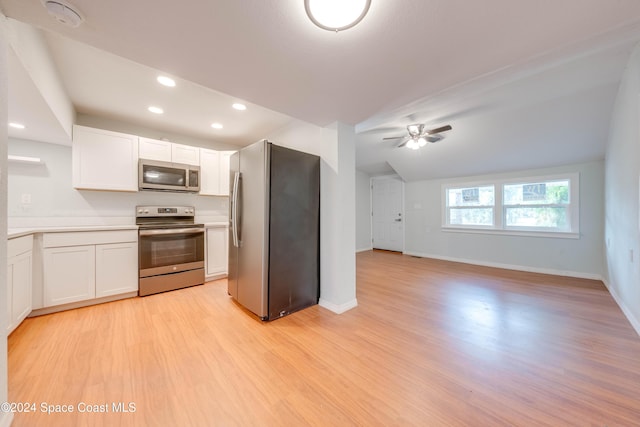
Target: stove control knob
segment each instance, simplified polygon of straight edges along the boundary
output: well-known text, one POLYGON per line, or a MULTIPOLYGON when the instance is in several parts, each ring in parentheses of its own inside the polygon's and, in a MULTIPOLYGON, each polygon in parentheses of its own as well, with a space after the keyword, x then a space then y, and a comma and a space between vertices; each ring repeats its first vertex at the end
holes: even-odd
POLYGON ((142 214, 143 213, 143 209, 138 209, 137 213, 138 211, 138 214, 142 214))
POLYGON ((146 208, 144 211, 145 214, 148 214, 149 212, 148 208, 147 210, 146 208))

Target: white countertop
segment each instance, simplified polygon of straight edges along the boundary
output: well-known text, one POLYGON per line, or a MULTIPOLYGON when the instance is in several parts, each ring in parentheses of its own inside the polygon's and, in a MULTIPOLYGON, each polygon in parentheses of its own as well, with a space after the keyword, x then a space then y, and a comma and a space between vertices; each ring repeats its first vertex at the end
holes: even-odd
MULTIPOLYGON (((13 228, 8 228, 7 238, 11 239, 31 234, 38 233, 70 232, 87 231, 133 230, 138 230, 138 225, 83 225, 81 226, 49 226, 35 227, 13 228)), ((224 227, 228 226, 228 222, 224 221, 213 221, 204 223, 205 228, 224 227)))
POLYGON ((81 231, 101 231, 124 230, 138 230, 138 225, 85 225, 81 226, 46 226, 40 227, 18 228, 8 228, 7 238, 10 239, 36 233, 70 232, 81 231))

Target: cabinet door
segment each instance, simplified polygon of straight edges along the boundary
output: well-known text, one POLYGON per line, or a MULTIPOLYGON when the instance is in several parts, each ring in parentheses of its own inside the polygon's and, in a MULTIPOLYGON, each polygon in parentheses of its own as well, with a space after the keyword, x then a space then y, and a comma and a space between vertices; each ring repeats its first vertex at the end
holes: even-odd
POLYGON ((96 264, 96 298, 136 291, 138 290, 138 254, 137 243, 130 242, 126 243, 96 245, 95 256, 96 264))
POLYGON ((141 137, 139 139, 139 158, 146 159, 171 162, 172 156, 172 143, 167 141, 158 140, 141 137))
POLYGON ((201 182, 200 195, 218 195, 219 187, 219 161, 220 155, 218 151, 206 149, 200 149, 200 164, 201 182))
POLYGON ((229 167, 230 163, 230 157, 236 152, 232 151, 220 151, 219 168, 219 190, 217 194, 227 196, 229 195, 230 169, 229 167))
POLYGON ((214 227, 212 228, 208 228, 206 233, 207 245, 206 268, 206 275, 209 276, 223 274, 227 273, 228 256, 227 235, 227 227, 214 227))
POLYGON ((7 335, 12 332, 15 326, 12 320, 12 302, 13 280, 13 266, 12 261, 13 260, 9 259, 7 269, 7 289, 6 312, 6 316, 5 320, 6 330, 7 335))
POLYGON ((30 313, 32 308, 32 251, 14 257, 11 262, 12 266, 12 304, 11 315, 14 328, 18 326, 30 313))
POLYGON ((171 147, 172 151, 172 162, 193 165, 197 166, 200 164, 199 157, 199 148, 185 145, 172 143, 171 147))
POLYGON ((74 126, 73 133, 72 155, 73 171, 73 187, 79 189, 89 189, 123 191, 138 191, 138 137, 131 135, 80 126, 74 126))
POLYGON ((46 307, 91 299, 95 297, 95 245, 79 246, 48 248, 44 249, 43 261, 44 293, 44 306, 46 307))

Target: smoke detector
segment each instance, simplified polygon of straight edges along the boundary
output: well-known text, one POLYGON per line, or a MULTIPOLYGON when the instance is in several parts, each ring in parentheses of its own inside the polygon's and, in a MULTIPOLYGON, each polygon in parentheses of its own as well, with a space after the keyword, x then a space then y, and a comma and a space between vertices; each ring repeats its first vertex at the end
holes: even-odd
POLYGON ((43 5, 47 9, 48 13, 54 17, 58 22, 76 29, 84 20, 81 14, 77 10, 76 8, 69 3, 63 0, 42 0, 43 5))

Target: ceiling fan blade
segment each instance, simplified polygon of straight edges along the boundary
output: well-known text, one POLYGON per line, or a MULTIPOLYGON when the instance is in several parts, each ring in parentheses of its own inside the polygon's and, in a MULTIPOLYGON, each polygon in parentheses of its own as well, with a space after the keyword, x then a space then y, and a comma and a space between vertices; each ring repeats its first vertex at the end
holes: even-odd
POLYGON ((398 139, 405 138, 405 136, 400 136, 396 137, 387 137, 383 138, 383 140, 387 140, 398 139))
POLYGON ((426 131, 426 134, 429 135, 437 134, 443 132, 451 130, 453 128, 449 125, 446 125, 441 127, 429 130, 426 131))
POLYGON ((440 141, 445 138, 444 137, 443 135, 428 135, 424 137, 428 142, 433 143, 440 141))
POLYGON ((412 138, 406 138, 405 140, 395 147, 397 148, 401 148, 405 146, 411 139, 412 138))

